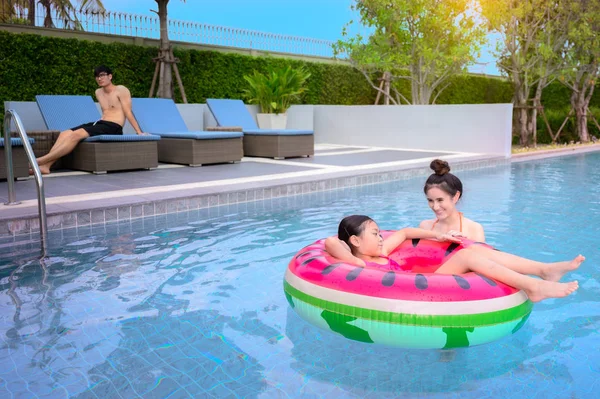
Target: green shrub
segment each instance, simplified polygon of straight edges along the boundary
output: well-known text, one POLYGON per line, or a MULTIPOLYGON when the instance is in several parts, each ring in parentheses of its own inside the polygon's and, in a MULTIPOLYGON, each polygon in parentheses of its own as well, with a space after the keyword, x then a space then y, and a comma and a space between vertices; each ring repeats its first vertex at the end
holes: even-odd
POLYGON ((300 95, 306 91, 305 84, 310 75, 303 67, 297 68, 293 68, 289 65, 281 68, 274 69, 266 74, 260 73, 255 70, 253 74, 243 76, 247 83, 247 87, 244 91, 244 97, 252 104, 258 104, 260 108, 260 113, 285 113, 293 101, 297 101, 300 95))
MULTIPOLYGON (((57 94, 92 95, 97 87, 93 78, 93 67, 102 64, 109 65, 114 71, 114 83, 127 85, 134 97, 148 97, 155 66, 152 60, 157 54, 156 48, 115 43, 107 44, 85 40, 67 39, 25 34, 16 34, 0 31, 0 112, 0 123, 3 118, 3 101, 35 101, 35 94, 57 94)), ((294 68, 303 68, 311 75, 306 82, 306 91, 300 95, 299 103, 308 104, 323 104, 354 105, 373 104, 377 94, 360 72, 343 63, 321 63, 272 57, 258 57, 214 51, 205 51, 174 48, 174 54, 181 60, 178 64, 188 101, 192 103, 204 103, 207 98, 224 98, 243 99, 243 90, 248 86, 243 76, 290 66, 294 68)), ((505 80, 474 75, 453 77, 449 87, 438 97, 437 104, 496 103, 510 102, 512 98, 512 85, 505 80)), ((569 90, 555 81, 544 91, 543 102, 547 110, 562 110, 569 106, 569 90)), ((408 80, 401 80, 393 83, 403 94, 410 97, 410 84, 408 80)), ((592 101, 592 106, 600 107, 600 100, 597 95, 592 101)), ((542 120, 539 124, 541 138, 545 127, 542 120)), ((176 86, 176 98, 180 98, 176 86)), ((592 123, 593 132, 598 131, 592 123)))

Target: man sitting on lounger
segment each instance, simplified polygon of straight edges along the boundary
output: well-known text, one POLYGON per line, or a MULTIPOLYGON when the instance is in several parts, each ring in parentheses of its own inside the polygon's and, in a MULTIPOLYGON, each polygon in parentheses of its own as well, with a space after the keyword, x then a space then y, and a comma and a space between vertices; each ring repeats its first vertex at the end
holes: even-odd
POLYGON ((132 112, 132 104, 130 91, 125 86, 112 84, 112 70, 105 66, 98 66, 94 71, 96 81, 99 86, 95 93, 102 110, 102 116, 100 120, 77 126, 62 132, 48 154, 36 159, 42 174, 49 174, 51 165, 61 157, 71 153, 80 141, 92 136, 105 135, 122 135, 126 117, 138 135, 145 135, 140 128, 132 112))

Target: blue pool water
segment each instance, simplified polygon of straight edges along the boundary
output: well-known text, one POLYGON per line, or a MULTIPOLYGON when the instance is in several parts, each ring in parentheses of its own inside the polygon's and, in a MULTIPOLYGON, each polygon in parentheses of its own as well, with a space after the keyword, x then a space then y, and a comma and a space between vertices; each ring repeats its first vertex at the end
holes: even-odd
POLYGON ((37 245, 3 245, 0 251, 0 398, 186 398, 190 397, 307 398, 510 398, 597 398, 600 391, 600 256, 598 250, 600 215, 600 153, 459 173, 466 187, 461 207, 467 216, 484 224, 489 242, 503 250, 544 261, 566 259, 583 252, 588 260, 571 277, 580 280, 580 290, 571 297, 537 303, 527 324, 517 334, 488 345, 452 351, 427 351, 395 349, 354 342, 307 324, 289 308, 282 290, 282 277, 288 261, 299 248, 334 232, 340 217, 353 213, 367 213, 379 221, 382 228, 391 229, 415 224, 431 215, 422 193, 423 178, 165 216, 130 223, 52 233, 50 258, 41 264, 35 257, 37 245))

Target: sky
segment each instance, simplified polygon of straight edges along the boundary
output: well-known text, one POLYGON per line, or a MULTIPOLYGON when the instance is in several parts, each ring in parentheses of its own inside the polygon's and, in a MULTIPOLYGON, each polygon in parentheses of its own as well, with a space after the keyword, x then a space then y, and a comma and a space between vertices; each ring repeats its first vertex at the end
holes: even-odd
MULTIPOLYGON (((199 22, 208 24, 247 29, 279 34, 283 34, 335 41, 341 38, 342 28, 351 20, 358 20, 357 15, 350 9, 355 0, 186 0, 170 0, 168 6, 168 15, 170 19, 199 22)), ((146 15, 156 15, 149 10, 157 10, 157 3, 153 0, 102 0, 106 10, 146 15)), ((491 54, 488 46, 482 53, 479 62, 486 65, 475 65, 469 69, 473 72, 484 73, 492 75, 499 75, 494 58, 491 54)))

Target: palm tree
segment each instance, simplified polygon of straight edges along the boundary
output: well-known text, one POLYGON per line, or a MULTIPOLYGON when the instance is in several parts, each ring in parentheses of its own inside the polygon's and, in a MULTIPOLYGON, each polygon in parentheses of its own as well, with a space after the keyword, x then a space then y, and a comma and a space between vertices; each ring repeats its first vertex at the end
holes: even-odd
MULTIPOLYGON (((101 12, 106 11, 101 0, 77 0, 76 2, 69 0, 39 0, 39 2, 44 8, 45 14, 44 23, 44 27, 49 28, 55 27, 51 12, 54 9, 58 18, 59 18, 63 21, 66 28, 77 29, 81 29, 81 25, 76 15, 76 12, 101 12), (79 3, 74 5, 73 3, 79 3)), ((30 4, 35 2, 33 1, 29 1, 30 4)))

